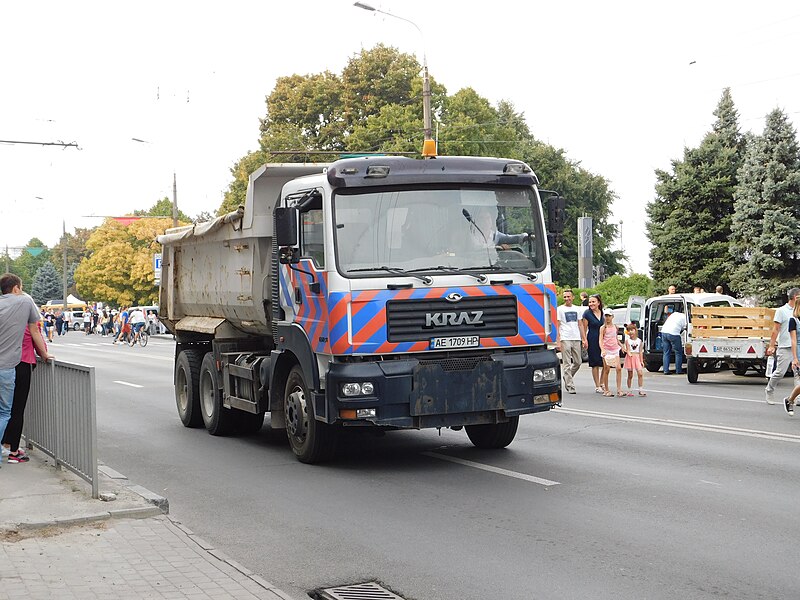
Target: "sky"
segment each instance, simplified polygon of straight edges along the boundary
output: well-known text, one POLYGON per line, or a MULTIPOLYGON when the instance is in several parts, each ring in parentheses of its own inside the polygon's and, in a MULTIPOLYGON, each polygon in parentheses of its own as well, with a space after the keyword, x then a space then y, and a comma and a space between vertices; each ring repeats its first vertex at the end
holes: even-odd
POLYGON ((684 148, 697 146, 714 122, 713 112, 725 87, 730 87, 743 131, 762 132, 766 113, 781 107, 795 124, 800 112, 800 61, 796 60, 800 6, 788 1, 674 0, 668 3, 586 1, 540 3, 511 0, 500 5, 451 1, 382 0, 371 5, 415 23, 355 8, 350 0, 278 2, 237 0, 215 3, 173 1, 0 2, 0 141, 77 142, 79 148, 0 143, 0 247, 19 248, 36 236, 49 246, 56 244, 63 230, 101 225, 103 216, 115 216, 150 207, 161 198, 172 195, 172 177, 177 175, 178 207, 189 216, 216 211, 231 180, 230 169, 239 158, 258 147, 259 119, 266 115, 265 99, 280 76, 341 71, 350 58, 380 42, 427 59, 431 76, 451 94, 468 86, 494 104, 507 99, 524 115, 534 136, 564 150, 570 160, 607 179, 617 198, 611 209, 623 235, 612 246, 626 251, 630 271, 649 274, 649 247, 645 233, 645 205, 654 198, 655 169, 670 169, 671 160, 682 158, 684 148))

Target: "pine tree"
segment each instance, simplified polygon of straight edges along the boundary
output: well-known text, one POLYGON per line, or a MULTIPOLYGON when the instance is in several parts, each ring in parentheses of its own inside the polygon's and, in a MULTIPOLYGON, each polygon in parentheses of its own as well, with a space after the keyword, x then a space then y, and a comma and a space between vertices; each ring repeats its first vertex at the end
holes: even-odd
POLYGON ((745 146, 738 125, 738 116, 729 89, 725 89, 714 113, 717 119, 698 147, 685 149, 683 160, 673 160, 671 172, 657 170, 656 199, 647 206, 648 218, 647 233, 652 245, 650 260, 656 289, 663 289, 672 284, 685 291, 696 285, 710 290, 728 281, 730 266, 729 241, 734 204, 734 192, 737 181, 737 171, 743 160, 745 146))
POLYGON ((63 294, 62 281, 52 263, 48 261, 43 264, 36 272, 34 276, 31 288, 31 296, 38 305, 44 304, 51 299, 61 298, 63 294))
POLYGON ((759 303, 770 305, 780 304, 786 289, 800 282, 800 187, 800 152, 794 128, 783 111, 776 109, 767 116, 763 135, 750 140, 745 160, 739 174, 739 184, 736 191, 735 212, 732 225, 731 252, 735 266, 731 285, 742 294, 756 297, 759 303))

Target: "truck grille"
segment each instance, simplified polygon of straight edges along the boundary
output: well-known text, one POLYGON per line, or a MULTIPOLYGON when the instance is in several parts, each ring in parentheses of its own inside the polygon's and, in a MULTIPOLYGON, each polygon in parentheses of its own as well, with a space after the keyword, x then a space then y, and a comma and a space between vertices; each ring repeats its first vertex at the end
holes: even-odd
POLYGON ((517 305, 515 296, 486 296, 481 297, 466 297, 458 302, 450 302, 444 299, 416 300, 395 300, 387 302, 387 338, 389 342, 406 342, 425 341, 435 337, 447 337, 475 335, 486 338, 515 336, 518 332, 517 305))

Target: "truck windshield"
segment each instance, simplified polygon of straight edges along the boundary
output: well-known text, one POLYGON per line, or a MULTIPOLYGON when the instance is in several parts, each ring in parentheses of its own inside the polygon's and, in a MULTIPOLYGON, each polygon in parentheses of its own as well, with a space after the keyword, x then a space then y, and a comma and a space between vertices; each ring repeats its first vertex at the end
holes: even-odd
POLYGON ((469 270, 484 269, 535 272, 546 268, 546 240, 541 221, 537 194, 532 188, 513 188, 460 187, 451 189, 355 190, 339 191, 333 201, 337 262, 339 271, 346 275, 367 276, 385 275, 387 267, 405 270, 440 270, 444 267, 469 270))

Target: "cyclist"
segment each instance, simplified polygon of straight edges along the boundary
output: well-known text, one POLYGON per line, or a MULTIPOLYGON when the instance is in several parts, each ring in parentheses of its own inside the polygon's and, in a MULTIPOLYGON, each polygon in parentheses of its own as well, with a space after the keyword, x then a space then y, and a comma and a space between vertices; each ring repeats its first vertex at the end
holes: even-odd
POLYGON ((131 310, 128 321, 130 323, 133 335, 131 345, 135 345, 139 338, 142 329, 146 323, 146 318, 143 311, 138 307, 131 310))

